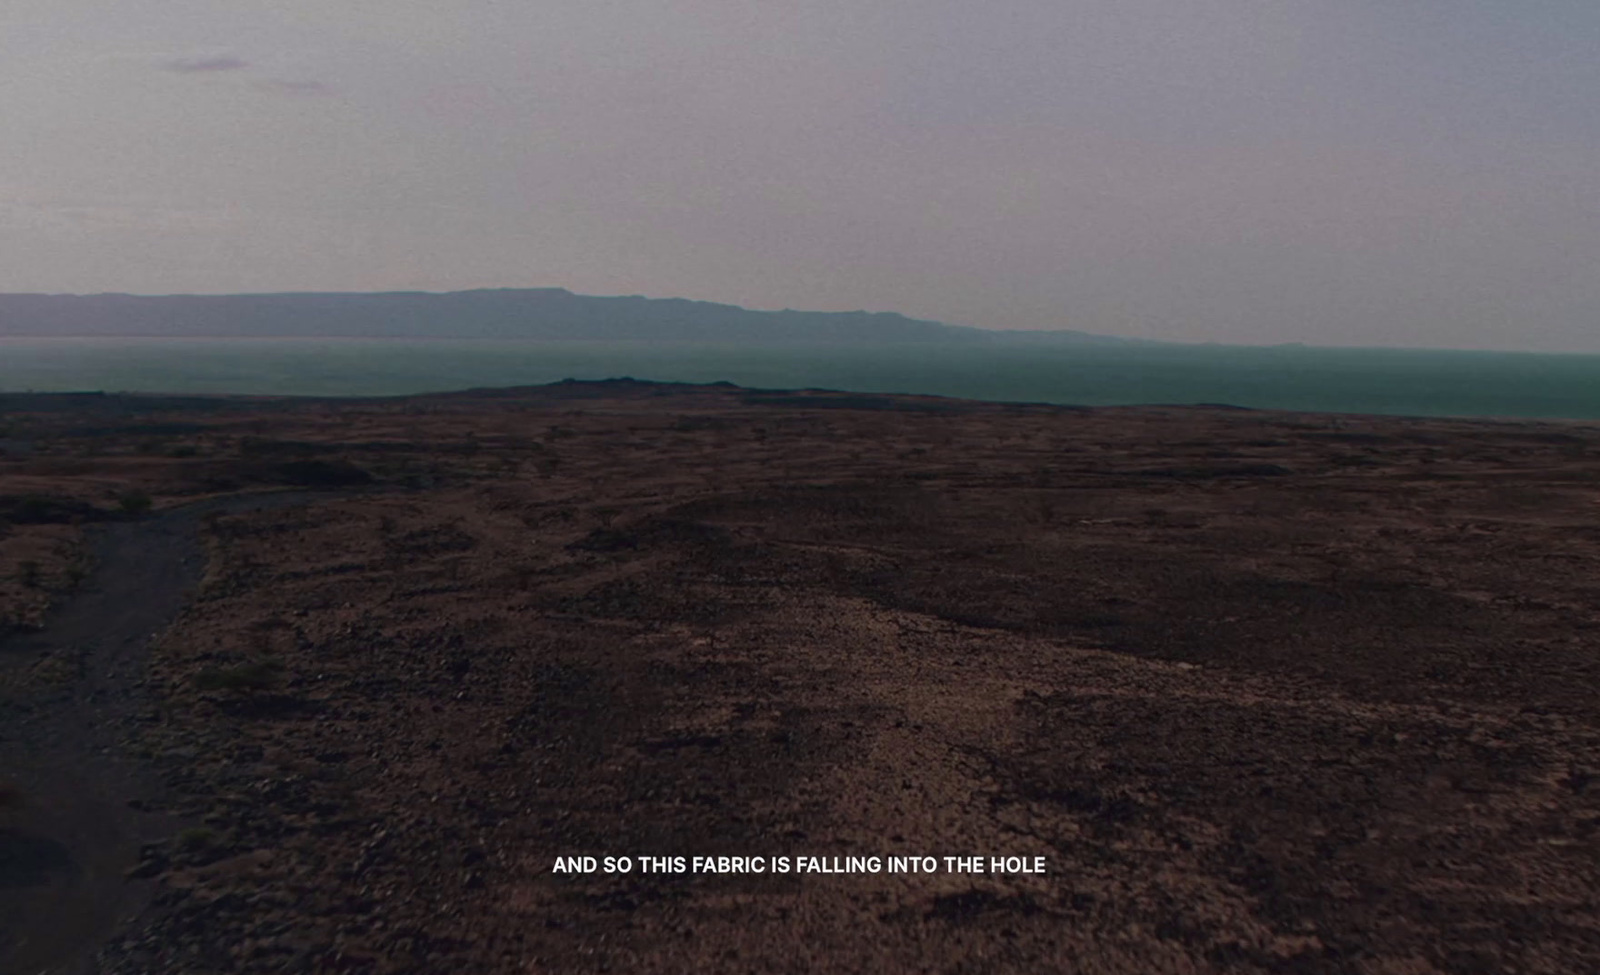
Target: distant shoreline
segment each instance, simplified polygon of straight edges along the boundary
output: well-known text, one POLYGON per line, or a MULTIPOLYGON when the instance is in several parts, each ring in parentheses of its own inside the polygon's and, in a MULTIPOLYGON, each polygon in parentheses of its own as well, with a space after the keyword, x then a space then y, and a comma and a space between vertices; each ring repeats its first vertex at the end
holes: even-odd
POLYGON ((993 402, 1032 402, 1095 406, 1212 403, 1303 412, 1372 415, 1600 420, 1600 356, 1273 347, 1136 345, 1045 347, 878 343, 845 346, 623 341, 355 338, 72 338, 0 338, 0 391, 127 391, 190 395, 396 396, 625 376, 684 383, 731 382, 743 387, 774 389, 827 388, 866 394, 909 393, 993 402))
MULTIPOLYGON (((741 393, 749 405, 833 410, 838 409, 956 414, 974 409, 1036 411, 1147 410, 1279 414, 1304 414, 1308 419, 1320 417, 1334 423, 1372 419, 1498 424, 1541 424, 1592 426, 1600 423, 1600 414, 1587 417, 1535 416, 1509 414, 1432 414, 1378 413, 1343 410, 1296 410, 1212 401, 1093 404, 1044 401, 984 399, 923 393, 867 391, 824 387, 750 387, 726 381, 693 382, 614 376, 590 379, 565 378, 547 383, 451 388, 419 393, 377 394, 308 394, 67 389, 50 391, 0 389, 0 413, 30 413, 119 412, 131 414, 248 409, 275 404, 331 404, 443 402, 466 399, 513 399, 530 395, 571 395, 660 394, 697 391, 741 393)), ((7 440, 0 431, 0 455, 7 440)))

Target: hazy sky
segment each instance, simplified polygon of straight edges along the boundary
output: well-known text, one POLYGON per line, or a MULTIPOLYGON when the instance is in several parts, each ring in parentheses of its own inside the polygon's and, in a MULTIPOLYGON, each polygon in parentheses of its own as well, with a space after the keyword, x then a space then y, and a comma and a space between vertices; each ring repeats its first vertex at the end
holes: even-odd
POLYGON ((635 0, 336 0, 4 0, 0 19, 0 291, 141 293, 564 286, 581 293, 693 297, 767 308, 892 310, 966 325, 1084 330, 1172 339, 1600 351, 1600 4, 1592 0, 635 0))

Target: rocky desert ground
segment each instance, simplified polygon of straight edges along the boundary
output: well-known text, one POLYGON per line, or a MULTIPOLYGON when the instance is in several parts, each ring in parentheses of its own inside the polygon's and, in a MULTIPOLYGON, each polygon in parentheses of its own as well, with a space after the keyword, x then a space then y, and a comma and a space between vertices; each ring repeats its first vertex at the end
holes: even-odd
POLYGON ((1078 408, 612 381, 386 400, 0 396, 0 970, 127 973, 586 972, 1583 973, 1600 965, 1600 424, 1312 415, 1207 407, 1078 408), (935 873, 563 872, 558 857, 940 857, 935 873), (951 873, 945 856, 1043 858, 1044 873, 951 873))

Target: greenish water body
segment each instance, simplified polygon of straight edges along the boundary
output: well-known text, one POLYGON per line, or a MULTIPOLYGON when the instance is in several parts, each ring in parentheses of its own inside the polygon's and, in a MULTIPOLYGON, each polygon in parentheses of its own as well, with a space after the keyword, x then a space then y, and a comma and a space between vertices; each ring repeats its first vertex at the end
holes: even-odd
POLYGON ((277 339, 0 339, 0 391, 70 391, 379 396, 617 377, 686 382, 726 381, 759 388, 825 388, 867 392, 931 394, 984 400, 1092 405, 1220 403, 1287 410, 1411 415, 1600 419, 1600 356, 1465 351, 1161 345, 1032 347, 898 344, 831 347, 489 340, 277 339))

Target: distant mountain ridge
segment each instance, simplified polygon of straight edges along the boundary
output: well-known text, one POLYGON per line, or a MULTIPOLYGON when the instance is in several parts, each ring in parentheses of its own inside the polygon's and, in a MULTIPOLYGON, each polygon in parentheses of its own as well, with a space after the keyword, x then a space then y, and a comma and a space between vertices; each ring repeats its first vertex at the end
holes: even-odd
POLYGON ((731 305, 671 298, 581 296, 561 288, 487 289, 454 292, 302 293, 143 296, 124 294, 69 295, 0 294, 0 337, 357 338, 645 340, 664 341, 792 343, 1121 343, 1138 341, 1074 331, 995 331, 909 318, 898 313, 778 311, 754 311, 731 305))

